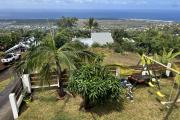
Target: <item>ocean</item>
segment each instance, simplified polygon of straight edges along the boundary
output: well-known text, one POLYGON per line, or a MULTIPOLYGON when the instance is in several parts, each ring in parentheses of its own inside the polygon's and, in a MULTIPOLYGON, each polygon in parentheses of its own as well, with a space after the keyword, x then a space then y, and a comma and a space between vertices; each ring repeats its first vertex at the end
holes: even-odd
POLYGON ((169 21, 180 22, 180 10, 170 9, 172 10, 157 10, 159 9, 153 10, 146 10, 140 9, 138 10, 0 10, 0 19, 57 19, 61 17, 61 16, 70 17, 75 17, 84 19, 85 18, 93 17, 97 19, 137 19, 156 20, 169 21))

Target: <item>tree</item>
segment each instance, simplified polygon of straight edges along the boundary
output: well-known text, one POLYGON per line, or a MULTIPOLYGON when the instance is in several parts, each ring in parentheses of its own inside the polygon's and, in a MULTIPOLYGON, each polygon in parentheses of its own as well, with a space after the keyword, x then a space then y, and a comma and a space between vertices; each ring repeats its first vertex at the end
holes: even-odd
POLYGON ((78 20, 77 18, 73 17, 74 18, 67 17, 67 18, 63 16, 58 22, 59 23, 57 23, 60 28, 70 28, 75 26, 78 20))
POLYGON ((85 24, 88 29, 92 32, 93 29, 98 27, 99 25, 97 21, 96 22, 94 18, 89 18, 87 22, 85 24))
POLYGON ((112 32, 112 36, 115 42, 121 45, 122 45, 123 41, 124 42, 123 38, 127 38, 128 37, 128 33, 124 30, 122 29, 118 30, 120 29, 117 29, 112 32))
POLYGON ((156 60, 164 64, 172 63, 175 58, 180 55, 180 52, 174 52, 174 49, 171 49, 168 53, 165 49, 164 47, 162 55, 158 55, 157 52, 154 56, 155 60, 156 60))
POLYGON ((36 46, 32 47, 28 53, 27 53, 25 62, 24 62, 23 66, 25 69, 25 71, 30 72, 37 71, 40 73, 42 80, 43 81, 47 81, 49 80, 52 73, 52 72, 56 72, 56 73, 58 76, 59 83, 59 87, 58 91, 59 97, 63 97, 65 94, 64 90, 63 89, 63 81, 61 78, 62 74, 62 70, 63 68, 67 68, 71 70, 76 68, 76 63, 74 62, 81 61, 82 61, 83 57, 84 59, 86 58, 90 59, 92 58, 94 54, 90 52, 83 50, 80 44, 73 44, 67 43, 62 46, 59 48, 57 48, 55 43, 53 35, 48 35, 36 46))
POLYGON ((70 82, 68 87, 70 91, 74 92, 82 96, 83 100, 84 100, 80 107, 81 110, 83 108, 87 109, 93 105, 97 104, 98 103, 103 103, 109 100, 116 101, 121 100, 118 98, 122 98, 119 96, 123 95, 123 88, 122 88, 118 79, 110 73, 106 67, 102 66, 98 63, 93 63, 95 64, 87 64, 78 69, 74 71, 71 77, 70 82))
POLYGON ((73 37, 73 33, 70 29, 64 28, 65 29, 61 29, 61 31, 58 31, 55 37, 55 43, 57 48, 59 48, 65 44, 66 43, 71 41, 73 37))
POLYGON ((22 34, 17 30, 17 31, 8 32, 1 34, 0 35, 0 50, 4 50, 3 51, 8 49, 18 43, 19 43, 19 42, 21 39, 22 34))

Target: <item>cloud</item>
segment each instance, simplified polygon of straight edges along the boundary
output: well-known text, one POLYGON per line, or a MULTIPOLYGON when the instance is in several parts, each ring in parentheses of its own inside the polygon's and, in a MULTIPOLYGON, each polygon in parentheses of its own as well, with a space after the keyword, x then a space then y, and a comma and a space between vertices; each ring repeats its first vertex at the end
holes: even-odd
POLYGON ((73 8, 165 8, 172 7, 170 8, 177 7, 180 5, 180 0, 0 0, 0 8, 7 8, 5 7, 14 8, 53 8, 68 8, 66 9, 73 8))

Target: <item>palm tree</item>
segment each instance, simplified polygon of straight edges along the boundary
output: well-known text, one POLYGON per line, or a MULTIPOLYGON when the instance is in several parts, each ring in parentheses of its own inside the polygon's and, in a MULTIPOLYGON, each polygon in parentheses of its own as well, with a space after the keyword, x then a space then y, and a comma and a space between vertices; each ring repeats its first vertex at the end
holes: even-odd
POLYGON ((53 35, 47 35, 41 42, 41 43, 36 46, 32 47, 30 51, 28 53, 27 52, 26 59, 23 65, 27 70, 28 72, 37 71, 40 73, 43 82, 44 81, 48 81, 50 78, 52 72, 56 72, 58 76, 59 83, 59 87, 58 92, 59 97, 64 97, 65 95, 65 93, 63 89, 63 80, 61 79, 63 67, 71 70, 76 68, 77 62, 84 60, 93 60, 91 59, 95 57, 95 54, 92 53, 81 49, 83 49, 83 48, 80 44, 70 43, 68 43, 59 48, 56 48, 55 42, 53 37, 51 36, 53 35))
POLYGON ((89 18, 87 22, 85 24, 87 25, 85 26, 89 28, 88 29, 92 32, 92 29, 97 28, 99 26, 97 20, 96 22, 94 18, 89 18))

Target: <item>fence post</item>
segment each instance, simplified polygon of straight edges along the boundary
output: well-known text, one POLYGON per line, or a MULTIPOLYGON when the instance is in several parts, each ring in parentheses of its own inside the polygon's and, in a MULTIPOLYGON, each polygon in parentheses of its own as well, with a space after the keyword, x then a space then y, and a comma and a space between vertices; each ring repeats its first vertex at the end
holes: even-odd
POLYGON ((30 78, 29 74, 24 74, 23 76, 22 74, 22 78, 23 88, 26 89, 27 89, 27 93, 31 93, 31 87, 30 78))
POLYGON ((14 119, 17 119, 18 117, 19 108, 18 108, 15 96, 15 93, 10 93, 9 96, 10 103, 12 110, 14 119))
MULTIPOLYGON (((166 76, 169 77, 171 72, 168 68, 167 70, 166 71, 166 76)), ((169 68, 173 67, 172 66, 172 64, 170 63, 168 63, 167 66, 169 68)))

